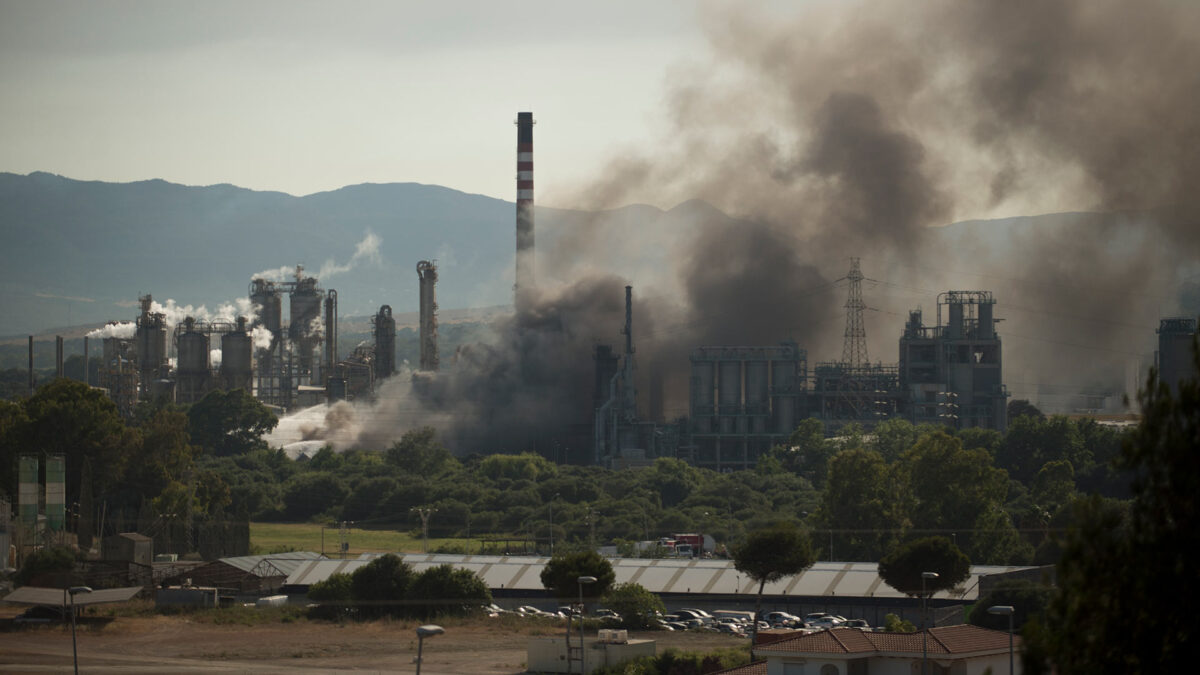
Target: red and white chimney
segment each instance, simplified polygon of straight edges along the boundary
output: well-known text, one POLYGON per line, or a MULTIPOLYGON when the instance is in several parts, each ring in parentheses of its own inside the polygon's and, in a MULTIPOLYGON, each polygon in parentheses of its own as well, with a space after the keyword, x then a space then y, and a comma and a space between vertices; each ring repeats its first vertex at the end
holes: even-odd
POLYGON ((517 189, 516 212, 516 248, 515 297, 516 305, 520 305, 524 296, 533 290, 535 284, 534 251, 534 225, 533 132, 534 119, 531 112, 519 112, 517 120, 517 189))

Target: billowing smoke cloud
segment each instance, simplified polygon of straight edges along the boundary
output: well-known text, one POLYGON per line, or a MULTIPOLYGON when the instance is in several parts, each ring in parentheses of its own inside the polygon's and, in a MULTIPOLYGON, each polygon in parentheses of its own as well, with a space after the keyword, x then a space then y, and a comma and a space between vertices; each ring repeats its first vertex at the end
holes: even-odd
POLYGON ((574 423, 590 420, 591 346, 598 341, 619 344, 624 283, 636 287, 635 321, 641 391, 655 375, 686 402, 688 351, 701 344, 770 344, 794 337, 815 361, 839 358, 845 290, 834 285, 857 255, 868 278, 870 352, 876 360, 893 361, 906 309, 932 307, 940 290, 993 290, 1005 346, 1005 378, 1015 395, 1037 395, 1052 388, 1120 390, 1128 363, 1149 351, 1159 316, 1176 312, 1182 282, 1200 272, 1200 175, 1200 78, 1200 6, 1166 1, 1065 0, 960 2, 937 0, 923 3, 810 3, 791 16, 763 7, 709 5, 703 16, 711 49, 710 61, 671 68, 667 93, 670 134, 650 153, 618 156, 570 200, 588 209, 620 209, 570 220, 564 232, 539 232, 538 280, 553 287, 496 328, 496 340, 461 352, 436 379, 417 379, 412 391, 385 394, 375 408, 347 406, 327 429, 354 429, 353 438, 393 439, 432 411, 444 414, 445 434, 465 450, 521 449, 574 423), (933 230, 953 221, 1079 211, 1048 223, 990 222, 933 230), (665 215, 627 205, 641 202, 682 204, 665 215))
POLYGON ((1022 384, 1109 390, 1122 384, 1125 362, 1148 353, 1158 317, 1177 312, 1181 281, 1200 270, 1200 197, 1193 188, 1198 171, 1200 81, 1192 74, 1200 61, 1200 8, 1184 3, 1054 2, 972 2, 817 4, 789 17, 764 9, 710 7, 705 19, 712 48, 712 62, 673 69, 669 87, 671 138, 652 154, 619 157, 578 197, 592 207, 701 198, 742 219, 740 223, 679 240, 673 250, 691 316, 701 311, 740 321, 748 306, 758 305, 763 316, 739 341, 772 339, 763 332, 797 332, 788 322, 806 322, 800 338, 820 358, 837 358, 829 338, 840 337, 842 290, 810 303, 774 303, 780 283, 810 288, 843 275, 847 256, 861 256, 867 276, 882 281, 867 288, 871 353, 891 361, 904 311, 922 304, 931 311, 936 292, 952 289, 994 290, 1006 345, 1006 379, 1022 384), (1067 211, 1096 211, 1035 229, 1002 222, 938 232, 929 228, 966 218, 990 218, 1067 211), (778 277, 754 281, 760 265, 778 268, 778 277), (728 265, 742 245, 758 259, 728 265), (795 282, 797 268, 811 271, 809 284, 795 282))

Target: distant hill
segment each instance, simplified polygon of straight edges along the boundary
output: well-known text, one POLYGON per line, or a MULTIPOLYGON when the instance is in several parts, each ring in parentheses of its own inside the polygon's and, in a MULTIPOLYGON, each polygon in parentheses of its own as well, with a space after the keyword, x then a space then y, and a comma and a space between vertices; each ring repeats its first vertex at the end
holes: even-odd
POLYGON ((0 249, 0 311, 5 318, 0 334, 15 335, 63 326, 132 318, 137 294, 151 292, 157 300, 173 298, 182 304, 215 304, 244 295, 255 272, 303 263, 313 275, 327 259, 345 265, 368 230, 381 237, 380 265, 363 264, 322 284, 338 289, 342 315, 369 314, 388 303, 398 312, 416 310, 416 261, 437 258, 442 269, 438 295, 444 307, 484 306, 510 303, 512 254, 514 204, 435 186, 415 184, 357 185, 299 198, 278 192, 259 192, 226 185, 191 187, 153 180, 124 184, 79 181, 45 173, 22 175, 0 172, 0 225, 6 245, 0 249))

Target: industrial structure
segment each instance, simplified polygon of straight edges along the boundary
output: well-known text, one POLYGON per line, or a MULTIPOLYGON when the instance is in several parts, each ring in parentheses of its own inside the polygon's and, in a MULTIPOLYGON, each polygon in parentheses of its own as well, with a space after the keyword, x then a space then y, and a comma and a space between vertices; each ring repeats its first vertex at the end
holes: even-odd
POLYGON ((419 280, 419 323, 420 369, 424 371, 436 371, 439 367, 438 344, 438 328, 436 294, 436 286, 438 274, 436 262, 423 260, 417 263, 417 272, 419 280))
POLYGON ((785 442, 801 417, 807 376, 807 353, 792 341, 775 346, 702 346, 693 351, 690 357, 691 366, 689 406, 690 413, 690 442, 681 449, 681 458, 699 466, 716 470, 734 470, 753 467, 759 457, 774 445, 785 442))
POLYGON ((834 435, 851 423, 868 430, 881 421, 900 417, 916 424, 933 423, 955 428, 978 427, 1006 431, 1008 394, 1001 380, 1001 341, 995 329, 994 299, 988 291, 949 291, 938 295, 937 326, 923 326, 921 310, 912 311, 899 341, 899 364, 869 363, 867 354, 861 283, 865 279, 855 258, 848 274, 841 281, 848 281, 847 317, 842 360, 816 363, 809 371, 806 351, 791 341, 775 346, 701 346, 692 352, 688 421, 674 454, 698 466, 724 471, 750 468, 773 446, 784 443, 802 418, 819 419, 827 434, 834 435))
POLYGON ((534 251, 534 191, 533 168, 533 130, 534 122, 532 112, 519 112, 517 120, 517 188, 516 211, 516 250, 514 296, 518 309, 534 288, 535 282, 534 251))
POLYGON ((923 326, 921 310, 911 311, 900 341, 900 385, 903 390, 908 419, 916 423, 939 423, 955 428, 980 427, 1005 432, 1007 425, 1007 391, 1002 381, 1002 354, 1000 338, 995 329, 994 307, 996 301, 988 291, 948 291, 938 295, 937 324, 933 327, 923 326))
POLYGON ((1158 348, 1155 354, 1155 364, 1160 381, 1167 384, 1177 394, 1179 383, 1183 380, 1197 375, 1192 349, 1197 337, 1197 319, 1182 317, 1161 318, 1158 330, 1158 348))
POLYGON ((623 354, 619 358, 610 345, 600 344, 594 348, 594 380, 593 399, 594 415, 593 443, 595 463, 611 467, 635 466, 666 454, 674 455, 674 446, 666 443, 655 422, 639 419, 637 408, 637 394, 634 382, 634 349, 632 319, 632 286, 625 286, 625 321, 621 332, 625 336, 623 354))

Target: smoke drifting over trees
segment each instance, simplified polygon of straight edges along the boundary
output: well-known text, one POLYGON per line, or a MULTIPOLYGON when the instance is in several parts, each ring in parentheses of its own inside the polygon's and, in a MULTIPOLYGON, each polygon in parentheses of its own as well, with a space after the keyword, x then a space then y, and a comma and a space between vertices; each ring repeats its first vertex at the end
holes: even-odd
MULTIPOLYGON (((866 275, 883 283, 868 285, 870 354, 892 361, 905 310, 931 306, 938 291, 953 289, 991 289, 997 297, 1009 389, 1054 384, 1120 390, 1131 362, 1148 353, 1158 317, 1177 312, 1185 280, 1200 272, 1200 193, 1193 188, 1200 176, 1200 8, 1186 3, 1071 0, 963 3, 946 0, 920 3, 816 3, 793 15, 712 4, 702 16, 711 48, 709 62, 672 66, 667 84, 668 136, 651 153, 617 156, 573 200, 590 209, 613 209, 640 201, 675 202, 702 198, 734 219, 686 204, 661 218, 673 226, 638 228, 636 211, 576 223, 576 231, 539 233, 539 297, 508 323, 496 327, 497 340, 458 355, 457 364, 404 399, 409 411, 436 411, 478 450, 519 450, 546 430, 589 421, 592 345, 598 341, 619 344, 624 283, 634 285, 640 396, 650 375, 663 378, 668 415, 686 411, 688 351, 700 344, 770 344, 793 337, 814 361, 837 358, 845 292, 831 285, 859 255, 866 275), (980 224, 932 237, 933 228, 966 218, 996 218, 1066 211, 1087 212, 1035 230, 1014 225, 1000 234, 980 224)), ((397 418, 381 412, 370 418, 394 426, 397 418)))

